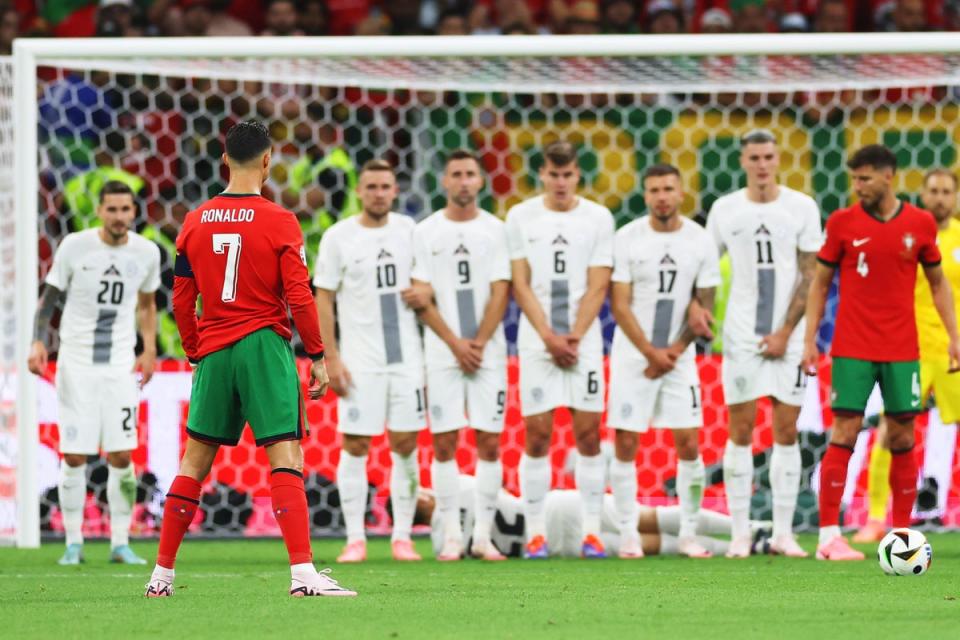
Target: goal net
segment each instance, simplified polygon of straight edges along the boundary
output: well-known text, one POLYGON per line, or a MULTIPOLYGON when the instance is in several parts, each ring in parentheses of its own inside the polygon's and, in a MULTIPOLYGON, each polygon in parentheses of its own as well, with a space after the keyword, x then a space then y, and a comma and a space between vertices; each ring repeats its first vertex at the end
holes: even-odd
MULTIPOLYGON (((825 216, 852 199, 844 163, 850 150, 879 141, 894 149, 901 163, 896 189, 916 201, 923 173, 935 166, 958 170, 957 100, 960 95, 960 46, 952 39, 848 36, 610 37, 120 40, 18 41, 14 62, 20 75, 13 94, 9 61, 0 62, 0 245, 3 381, 0 430, 0 537, 12 537, 19 519, 35 510, 45 536, 61 532, 56 496, 58 426, 53 381, 55 362, 40 379, 22 376, 37 288, 65 234, 95 225, 96 194, 107 179, 125 180, 141 195, 137 230, 161 246, 164 282, 158 298, 161 364, 154 380, 144 389, 135 462, 141 480, 135 533, 154 535, 183 444, 190 380, 170 311, 174 240, 185 213, 226 185, 220 159, 224 131, 235 122, 254 117, 267 123, 276 145, 267 195, 297 213, 312 257, 325 228, 359 211, 354 189, 359 165, 378 156, 396 165, 401 188, 396 210, 420 219, 444 204, 439 178, 446 152, 459 148, 473 149, 488 173, 481 204, 501 216, 513 204, 538 192, 536 173, 544 144, 559 137, 578 144, 583 172, 582 194, 611 208, 619 226, 645 213, 640 177, 649 164, 668 161, 681 169, 686 189, 682 212, 702 219, 718 197, 744 184, 737 160, 739 136, 755 127, 771 128, 781 142, 781 183, 813 195, 825 216), (17 178, 12 179, 11 103, 16 98, 17 178), (17 188, 17 243, 13 244, 11 184, 17 188), (16 494, 17 478, 26 479, 29 495, 16 494)), ((238 448, 222 451, 204 490, 203 515, 194 528, 209 535, 274 535, 265 456, 247 437, 238 448)), ((339 453, 333 396, 308 407, 312 435, 303 443, 314 533, 337 534, 342 526, 334 475, 339 453)), ((957 427, 941 425, 935 415, 919 434, 923 460, 916 516, 960 527, 960 469, 954 460, 957 427)), ((821 377, 810 384, 800 424, 804 467, 797 526, 816 526, 816 469, 827 440, 829 361, 824 358, 821 377)), ((721 461, 726 432, 717 344, 700 356, 705 424, 702 440, 708 477, 705 506, 724 509, 721 461)), ((650 504, 674 502, 674 455, 668 431, 644 433, 638 458, 640 498, 650 504)), ((523 437, 517 397, 517 363, 511 357, 507 421, 503 444, 506 488, 515 491, 523 437)), ((763 405, 755 438, 755 518, 769 519, 770 407, 763 405)), ((384 440, 376 438, 371 455, 369 526, 384 531, 389 457, 384 440)), ((844 499, 847 524, 860 524, 865 516, 865 467, 871 432, 863 432, 844 499)), ((569 415, 559 415, 553 445, 554 487, 572 487, 573 451, 569 415)), ((106 534, 105 469, 102 461, 90 465, 86 534, 106 534)), ((471 473, 476 459, 467 433, 456 458, 471 473)), ((422 434, 422 484, 429 486, 429 437, 422 434)), ((512 306, 505 325, 514 337, 518 311, 512 306)), ((613 322, 605 309, 603 319, 608 346, 613 322)))

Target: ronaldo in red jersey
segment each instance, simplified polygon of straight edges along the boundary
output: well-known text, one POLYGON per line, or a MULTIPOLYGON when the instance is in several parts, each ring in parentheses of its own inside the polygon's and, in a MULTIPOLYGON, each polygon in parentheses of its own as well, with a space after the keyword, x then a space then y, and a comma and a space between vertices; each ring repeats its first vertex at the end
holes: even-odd
POLYGON ((815 339, 829 288, 838 269, 840 296, 832 349, 832 405, 834 421, 831 439, 821 465, 819 505, 820 537, 816 558, 824 560, 861 560, 865 555, 849 546, 838 528, 840 504, 846 482, 847 468, 861 424, 867 399, 876 383, 880 386, 888 428, 888 442, 892 455, 890 482, 893 493, 892 517, 894 527, 908 527, 916 492, 917 465, 913 452, 915 415, 921 411, 918 341, 913 304, 918 265, 922 265, 937 309, 950 338, 948 350, 951 371, 960 368, 960 351, 952 293, 940 265, 940 253, 936 244, 937 225, 931 214, 897 198, 892 185, 897 163, 894 153, 882 145, 869 145, 856 152, 848 162, 859 203, 835 212, 827 221, 825 242, 818 255, 818 267, 808 300, 804 358, 805 370, 814 375, 818 358, 815 339))
POLYGON ((303 480, 303 457, 299 441, 307 430, 299 379, 290 343, 291 333, 286 310, 289 305, 307 351, 313 358, 309 394, 314 400, 324 394, 328 384, 318 318, 311 294, 302 235, 294 214, 259 196, 270 167, 271 141, 267 130, 260 122, 248 121, 233 126, 226 135, 224 160, 229 168, 230 180, 225 191, 188 214, 177 241, 174 294, 174 313, 188 358, 195 364, 185 451, 165 502, 157 562, 146 591, 148 597, 172 596, 176 553, 198 507, 202 485, 221 445, 236 445, 248 422, 259 446, 264 446, 271 468, 270 482, 272 507, 288 551, 292 577, 290 596, 356 596, 313 567, 309 531, 309 515, 303 480), (202 315, 197 319, 197 296, 202 298, 202 315))

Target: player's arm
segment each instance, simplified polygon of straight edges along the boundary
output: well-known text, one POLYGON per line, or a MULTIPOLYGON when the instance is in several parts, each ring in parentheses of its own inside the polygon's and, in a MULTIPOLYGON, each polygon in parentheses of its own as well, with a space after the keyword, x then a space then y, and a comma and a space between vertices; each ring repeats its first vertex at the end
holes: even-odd
POLYGON ((685 314, 688 319, 676 341, 670 347, 679 355, 683 353, 690 344, 699 336, 712 337, 708 327, 712 321, 712 315, 708 310, 713 308, 715 297, 716 287, 696 288, 685 314), (697 318, 706 328, 706 335, 700 330, 695 330, 689 318, 697 318))
POLYGON ((814 275, 809 287, 805 313, 806 323, 804 340, 803 367, 808 375, 816 375, 819 355, 816 344, 817 332, 822 319, 826 302, 836 269, 833 265, 820 260, 816 265, 814 275))
POLYGON ((948 353, 950 358, 950 364, 949 371, 954 372, 960 370, 960 339, 958 335, 953 293, 950 285, 944 273, 941 265, 937 264, 928 266, 924 264, 924 273, 930 287, 935 306, 949 337, 948 353))
POLYGON ((816 254, 812 252, 797 251, 798 270, 800 276, 792 294, 783 325, 775 332, 762 338, 761 345, 763 356, 767 358, 780 358, 784 356, 790 336, 797 325, 805 314, 808 294, 814 275, 816 263, 816 254))
POLYGON ((657 378, 673 369, 678 356, 667 349, 661 349, 654 347, 647 337, 631 308, 632 298, 632 283, 614 282, 611 291, 611 310, 618 327, 630 341, 648 361, 649 366, 645 373, 649 378, 657 378))
POLYGON ((137 360, 135 367, 142 372, 141 386, 147 384, 152 377, 155 369, 157 353, 156 349, 157 331, 157 314, 156 295, 155 291, 146 292, 140 291, 138 295, 137 308, 137 324, 143 340, 143 351, 137 360))
POLYGON ((604 266, 594 266, 588 268, 587 279, 587 289, 580 302, 577 314, 571 334, 579 341, 597 318, 610 285, 612 268, 604 266))
POLYGON ((319 321, 321 334, 326 336, 325 345, 325 359, 331 387, 338 396, 345 396, 352 383, 351 375, 344 365, 341 359, 335 331, 335 318, 334 311, 335 291, 318 287, 315 293, 314 300, 319 321))
MULTIPOLYGON (((444 320, 435 303, 431 300, 424 306, 416 310, 418 318, 446 344, 453 354, 462 370, 466 373, 473 373, 478 369, 482 361, 482 352, 473 347, 470 340, 462 338, 455 333, 444 320)), ((414 280, 412 289, 423 285, 430 286, 428 282, 414 280)))
POLYGON ((197 352, 199 340, 199 334, 196 304, 199 292, 189 260, 185 253, 178 253, 175 262, 175 273, 173 295, 173 313, 181 338, 182 346, 187 357, 194 365, 197 361, 197 352))
POLYGON ((547 349, 556 363, 562 367, 572 366, 576 361, 576 349, 570 346, 566 339, 554 333, 547 321, 546 316, 537 299, 531 286, 531 270, 526 258, 511 260, 511 268, 514 297, 521 310, 543 341, 547 349))
POLYGON ((65 299, 65 292, 49 284, 45 284, 41 293, 34 319, 33 341, 28 359, 28 368, 33 374, 42 375, 46 369, 48 357, 47 344, 51 319, 65 299))
POLYGON ((490 295, 473 343, 482 351, 486 344, 492 337, 502 322, 509 302, 510 286, 509 280, 497 280, 490 283, 490 295))

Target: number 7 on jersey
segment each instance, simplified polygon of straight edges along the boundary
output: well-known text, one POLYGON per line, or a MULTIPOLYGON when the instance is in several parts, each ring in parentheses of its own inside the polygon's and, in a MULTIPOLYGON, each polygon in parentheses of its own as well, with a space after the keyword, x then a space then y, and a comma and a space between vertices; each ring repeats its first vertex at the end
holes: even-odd
POLYGON ((240 233, 220 233, 212 235, 213 251, 221 256, 225 251, 227 255, 221 298, 223 302, 231 302, 235 300, 236 296, 238 272, 238 264, 242 246, 240 233))

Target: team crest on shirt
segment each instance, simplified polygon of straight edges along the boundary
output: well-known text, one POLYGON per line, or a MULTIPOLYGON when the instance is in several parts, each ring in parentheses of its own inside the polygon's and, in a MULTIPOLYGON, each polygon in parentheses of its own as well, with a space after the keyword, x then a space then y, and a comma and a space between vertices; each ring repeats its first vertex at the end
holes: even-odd
POLYGON ((661 260, 659 265, 676 265, 676 263, 669 254, 665 254, 661 260))
POLYGON ((111 276, 109 275, 117 276, 121 276, 119 271, 114 264, 111 264, 109 268, 104 271, 103 276, 111 276))
POLYGON ((755 232, 755 235, 761 235, 770 236, 772 235, 765 225, 762 222, 755 232))
POLYGON ((562 236, 563 235, 558 233, 556 237, 552 242, 553 245, 569 245, 569 242, 562 236))
POLYGON ((910 233, 905 233, 902 239, 905 249, 908 251, 912 250, 913 246, 914 246, 915 242, 914 236, 910 233))
POLYGON ((382 248, 379 253, 377 257, 377 260, 389 259, 393 258, 392 254, 384 248, 382 248))
POLYGON ((469 255, 469 251, 462 243, 453 251, 454 255, 469 255))

